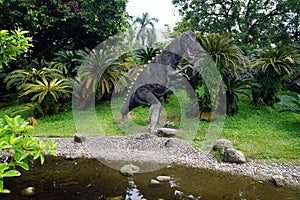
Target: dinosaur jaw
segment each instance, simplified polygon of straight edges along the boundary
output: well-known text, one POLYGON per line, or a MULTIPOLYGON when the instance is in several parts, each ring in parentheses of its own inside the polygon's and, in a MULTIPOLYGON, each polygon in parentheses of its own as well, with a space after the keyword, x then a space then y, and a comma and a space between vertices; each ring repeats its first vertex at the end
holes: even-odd
POLYGON ((192 51, 189 47, 186 47, 185 52, 186 55, 188 59, 193 59, 194 57, 194 55, 192 51))

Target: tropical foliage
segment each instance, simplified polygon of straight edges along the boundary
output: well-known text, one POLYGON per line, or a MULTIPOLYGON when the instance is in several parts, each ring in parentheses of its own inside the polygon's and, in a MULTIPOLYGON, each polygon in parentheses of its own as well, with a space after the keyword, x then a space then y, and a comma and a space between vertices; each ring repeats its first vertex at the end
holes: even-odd
MULTIPOLYGON (((117 61, 118 57, 112 52, 106 51, 102 49, 98 50, 94 49, 89 52, 81 51, 83 59, 81 59, 81 65, 78 71, 78 78, 80 79, 80 83, 79 87, 81 91, 82 99, 89 93, 96 94, 97 90, 101 97, 105 97, 109 99, 114 89, 118 90, 119 89, 114 87, 118 84, 116 84, 123 76, 123 72, 128 70, 125 65, 121 65, 121 67, 117 61)), ((126 82, 124 79, 124 85, 126 82)))
POLYGON ((225 32, 230 33, 243 48, 243 49, 247 51, 251 48, 263 47, 271 43, 275 44, 280 43, 288 43, 299 40, 299 2, 294 0, 284 0, 272 1, 268 0, 254 1, 243 1, 221 0, 201 1, 177 0, 172 1, 184 19, 181 22, 177 24, 176 30, 183 30, 187 29, 200 31, 204 33, 218 33, 225 32))
POLYGON ((4 62, 6 65, 9 60, 15 60, 19 54, 20 55, 25 50, 32 46, 28 41, 32 39, 31 38, 24 35, 28 33, 28 31, 22 31, 18 28, 17 30, 9 32, 8 30, 1 30, 0 28, 0 70, 2 69, 3 65, 4 62))
POLYGON ((52 141, 44 142, 40 139, 31 137, 28 131, 34 128, 27 124, 29 123, 20 117, 22 116, 17 116, 13 118, 5 115, 3 118, 0 118, 0 149, 2 157, 0 159, 0 193, 10 193, 10 191, 4 188, 4 178, 18 176, 22 175, 15 167, 20 167, 26 170, 29 170, 30 166, 35 160, 39 159, 42 165, 45 161, 44 154, 48 154, 55 155, 55 143, 52 141))
POLYGON ((57 69, 45 68, 39 69, 35 68, 31 68, 29 69, 25 69, 15 70, 7 75, 4 80, 6 82, 7 86, 7 87, 16 86, 18 87, 19 86, 26 83, 34 83, 39 80, 41 80, 44 78, 48 80, 55 78, 64 78, 61 71, 57 69))
MULTIPOLYGON (((242 75, 247 72, 248 59, 240 48, 235 45, 235 41, 230 35, 214 34, 209 34, 205 35, 197 34, 197 39, 208 52, 212 58, 216 65, 222 77, 223 83, 224 81, 226 91, 227 107, 227 114, 236 114, 238 109, 238 104, 237 93, 239 89, 244 89, 249 83, 249 79, 246 80, 242 75)), ((210 102, 205 98, 214 98, 207 94, 203 96, 202 102, 210 102)), ((202 70, 205 70, 205 73, 209 73, 210 69, 211 68, 207 67, 202 70)), ((214 81, 211 81, 210 85, 212 85, 214 81)), ((220 93, 217 90, 215 93, 216 94, 220 93)), ((207 108, 208 103, 205 103, 207 108)), ((212 80, 215 77, 211 77, 212 80)), ((219 88, 217 85, 215 88, 219 88)), ((208 91, 206 88, 204 91, 208 91)))
POLYGON ((258 88, 259 96, 263 101, 266 105, 272 106, 278 101, 276 97, 278 93, 282 88, 282 84, 284 80, 288 79, 291 74, 296 67, 299 67, 300 62, 299 58, 299 54, 295 53, 294 49, 290 47, 282 45, 274 48, 270 47, 260 51, 258 59, 253 60, 252 66, 256 71, 256 78, 258 82, 261 86, 258 88))
POLYGON ((297 97, 290 96, 288 95, 284 95, 280 97, 282 98, 281 102, 278 102, 277 105, 281 106, 284 108, 280 111, 285 112, 293 112, 299 114, 300 114, 300 95, 298 94, 297 93, 297 97))
POLYGON ((153 58, 159 54, 161 50, 158 48, 152 47, 148 47, 148 46, 144 48, 140 48, 136 50, 135 49, 135 54, 138 59, 139 59, 139 63, 142 64, 146 64, 150 61, 154 59, 153 58))
POLYGON ((94 48, 99 43, 111 36, 126 28, 125 8, 127 0, 113 0, 91 1, 79 0, 75 1, 47 0, 36 0, 24 1, 6 0, 0 3, 0 29, 14 30, 19 27, 23 30, 27 30, 32 38, 33 47, 30 48, 30 54, 28 58, 33 59, 37 58, 38 60, 45 59, 48 61, 54 57, 54 53, 64 49, 70 50, 73 49, 94 48))
POLYGON ((62 95, 65 95, 69 97, 71 93, 72 83, 66 79, 57 79, 57 78, 50 80, 45 79, 47 78, 42 78, 40 82, 40 80, 38 80, 34 83, 26 83, 22 84, 19 88, 19 93, 20 97, 32 96, 31 97, 31 101, 37 101, 41 106, 44 114, 57 114, 63 110, 60 110, 61 107, 57 105, 59 98, 63 98, 62 95))

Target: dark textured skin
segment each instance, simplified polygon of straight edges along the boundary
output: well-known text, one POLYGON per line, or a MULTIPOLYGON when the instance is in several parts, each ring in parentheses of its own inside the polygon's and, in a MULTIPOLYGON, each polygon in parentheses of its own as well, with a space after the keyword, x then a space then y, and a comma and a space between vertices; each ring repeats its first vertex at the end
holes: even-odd
POLYGON ((176 71, 177 66, 182 59, 185 54, 188 59, 191 56, 190 51, 199 49, 201 46, 196 40, 195 33, 191 31, 187 31, 180 36, 173 40, 159 55, 155 57, 153 61, 147 65, 144 66, 131 87, 129 88, 129 92, 127 97, 122 107, 121 112, 122 116, 126 116, 132 109, 141 105, 150 106, 150 110, 149 114, 150 122, 149 128, 150 132, 157 132, 157 126, 161 113, 163 103, 163 96, 166 92, 169 85, 171 81, 175 81, 184 77, 182 73, 183 69, 176 71))

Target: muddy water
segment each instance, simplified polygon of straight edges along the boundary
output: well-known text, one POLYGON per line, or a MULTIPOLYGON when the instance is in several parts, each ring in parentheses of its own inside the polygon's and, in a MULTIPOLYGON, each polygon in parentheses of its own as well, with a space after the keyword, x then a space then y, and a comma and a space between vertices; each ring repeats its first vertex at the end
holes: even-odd
POLYGON ((152 200, 163 199, 167 200, 180 199, 207 199, 211 200, 226 199, 230 200, 255 199, 270 199, 287 200, 300 199, 300 189, 292 188, 277 188, 270 184, 259 182, 247 177, 239 176, 234 176, 227 173, 201 169, 194 169, 181 166, 176 166, 166 167, 157 171, 146 173, 137 174, 131 177, 124 177, 119 172, 104 165, 99 161, 95 159, 84 159, 66 160, 63 158, 47 158, 47 160, 44 166, 35 165, 30 172, 22 172, 22 177, 12 178, 7 178, 5 184, 5 188, 12 190, 12 194, 0 194, 0 199, 7 200, 92 200, 100 200, 104 199, 117 200, 124 199, 139 200, 143 199, 152 200), (171 181, 162 182, 157 186, 150 185, 150 181, 160 175, 166 175, 171 177, 171 181), (35 187, 35 194, 28 197, 21 194, 23 189, 30 187, 35 187))

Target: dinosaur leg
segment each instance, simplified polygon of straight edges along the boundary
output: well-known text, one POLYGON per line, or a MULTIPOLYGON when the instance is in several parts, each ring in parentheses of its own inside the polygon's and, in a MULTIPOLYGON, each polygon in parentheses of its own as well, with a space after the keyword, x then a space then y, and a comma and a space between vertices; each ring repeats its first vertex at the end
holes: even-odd
POLYGON ((149 127, 149 131, 152 133, 156 133, 157 131, 157 126, 159 122, 160 115, 161 109, 162 106, 160 102, 155 104, 154 104, 150 106, 149 114, 150 122, 149 127))
POLYGON ((150 107, 149 114, 149 118, 150 122, 149 127, 149 131, 152 133, 156 133, 157 131, 157 125, 158 125, 162 109, 162 103, 158 97, 154 95, 154 94, 150 87, 145 86, 141 86, 143 87, 138 88, 135 93, 133 99, 136 104, 141 105, 145 105, 150 107))

